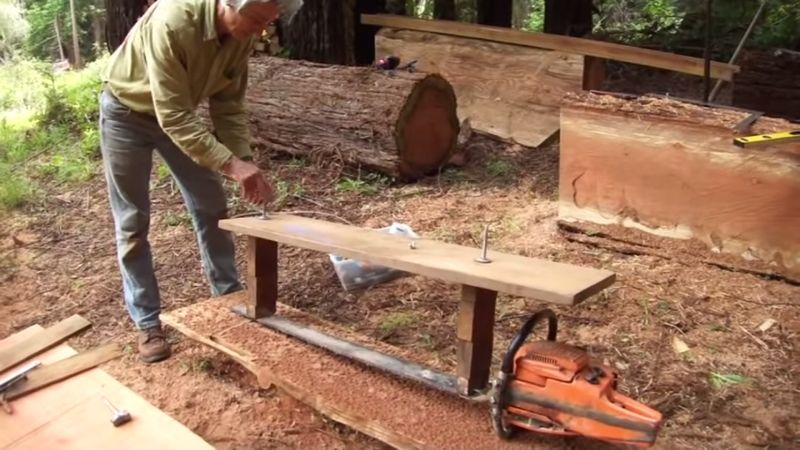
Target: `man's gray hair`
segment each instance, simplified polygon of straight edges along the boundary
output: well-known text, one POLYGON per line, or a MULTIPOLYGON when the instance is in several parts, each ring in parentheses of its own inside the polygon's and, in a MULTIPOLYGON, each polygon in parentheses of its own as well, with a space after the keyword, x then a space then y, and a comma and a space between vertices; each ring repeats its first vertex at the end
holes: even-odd
POLYGON ((254 4, 267 3, 277 3, 280 13, 280 20, 286 24, 289 24, 296 14, 303 6, 303 0, 226 0, 227 4, 235 9, 235 10, 240 11, 245 8, 254 4))

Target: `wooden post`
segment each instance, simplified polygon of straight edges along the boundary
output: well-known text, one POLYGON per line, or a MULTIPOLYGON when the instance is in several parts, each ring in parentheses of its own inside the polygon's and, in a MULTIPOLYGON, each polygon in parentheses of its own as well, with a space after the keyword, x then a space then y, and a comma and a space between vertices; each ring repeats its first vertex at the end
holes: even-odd
POLYGON ((459 394, 467 396, 487 387, 489 378, 492 358, 494 317, 497 292, 471 286, 463 285, 457 320, 457 380, 459 394))
POLYGON ((606 75, 605 68, 606 60, 604 59, 590 56, 584 56, 583 90, 602 90, 606 75))
POLYGON ((247 315, 253 319, 267 317, 275 314, 278 292, 277 263, 277 242, 249 236, 247 246, 247 286, 249 301, 247 308, 247 315))

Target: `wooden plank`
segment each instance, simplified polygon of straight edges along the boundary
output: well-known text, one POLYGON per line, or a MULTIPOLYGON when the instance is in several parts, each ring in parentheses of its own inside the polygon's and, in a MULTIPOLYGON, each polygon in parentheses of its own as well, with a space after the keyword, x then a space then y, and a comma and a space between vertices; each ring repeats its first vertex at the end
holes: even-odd
POLYGON ((415 239, 415 249, 409 249, 410 240, 405 237, 383 233, 378 231, 285 214, 273 214, 268 221, 250 217, 223 220, 219 222, 220 227, 233 232, 360 260, 455 283, 561 304, 575 304, 613 284, 616 275, 609 271, 502 253, 489 250, 490 264, 481 264, 473 260, 480 255, 480 250, 423 238, 415 239))
POLYGON ((42 367, 36 369, 27 374, 27 379, 16 384, 5 393, 6 400, 12 400, 68 378, 72 376, 95 367, 112 359, 122 356, 121 348, 116 344, 110 343, 42 367))
MULTIPOLYGON (((732 143, 732 128, 748 114, 716 108, 705 108, 676 101, 648 97, 630 100, 588 94, 562 109, 559 190, 559 216, 566 220, 580 220, 603 224, 616 224, 670 238, 697 239, 715 251, 736 255, 751 261, 759 260, 774 267, 776 271, 797 275, 800 269, 800 143, 788 143, 743 150, 732 143)), ((786 121, 763 117, 753 125, 753 134, 773 132, 788 126, 786 121)))
POLYGON ((442 74, 452 85, 458 98, 458 114, 460 119, 469 119, 472 129, 529 146, 538 147, 558 131, 559 106, 566 92, 581 91, 583 64, 582 56, 547 50, 453 36, 407 30, 383 29, 375 37, 376 55, 396 55, 404 62, 417 61, 416 68, 422 72, 442 74))
POLYGON ((247 250, 247 275, 248 291, 250 299, 247 305, 247 315, 252 318, 258 318, 267 317, 275 313, 278 294, 278 248, 276 242, 252 237, 248 237, 247 250))
MULTIPOLYGON (((704 75, 704 59, 588 39, 552 34, 528 32, 505 28, 441 20, 429 20, 382 14, 376 15, 362 14, 361 24, 451 35, 553 50, 569 53, 625 62, 700 76, 704 75)), ((712 61, 711 66, 711 78, 732 81, 734 73, 739 70, 738 66, 712 61)))
POLYGON ((79 315, 74 315, 57 323, 50 327, 32 335, 26 339, 18 341, 15 345, 9 347, 0 353, 0 372, 5 370, 14 365, 55 345, 74 334, 92 325, 91 323, 79 315))
MULTIPOLYGON (((489 448, 498 450, 540 448, 545 441, 532 434, 522 434, 511 441, 503 441, 494 434, 488 416, 488 404, 471 402, 380 372, 312 346, 244 318, 230 311, 231 307, 242 302, 246 293, 236 293, 199 302, 162 315, 162 321, 187 336, 231 356, 253 370, 263 388, 273 385, 334 420, 399 449, 430 449, 489 448)), ((285 315, 336 336, 367 343, 369 347, 419 362, 426 360, 426 355, 414 354, 362 336, 360 340, 348 331, 278 303, 278 315, 285 315)), ((429 356, 429 365, 436 368, 435 359, 429 356)))
POLYGON ((457 320, 457 360, 458 390, 461 395, 471 395, 486 388, 488 384, 492 359, 493 333, 497 292, 464 285, 462 289, 462 293, 457 320))
MULTIPOLYGON (((99 368, 94 368, 13 401, 13 414, 0 413, 0 449, 28 450, 39 449, 79 450, 93 448, 135 449, 140 448, 181 449, 186 448, 209 449, 213 448, 178 422, 150 404, 99 368), (102 401, 101 395, 107 398, 118 407, 132 412, 133 420, 121 428, 115 428, 109 423, 110 412, 102 401)), ((69 357, 74 356, 77 352, 66 344, 61 344, 42 353, 35 358, 45 364, 52 364, 69 357)), ((28 332, 44 330, 39 326, 35 325, 0 341, 0 350, 8 348, 23 339, 28 332)))

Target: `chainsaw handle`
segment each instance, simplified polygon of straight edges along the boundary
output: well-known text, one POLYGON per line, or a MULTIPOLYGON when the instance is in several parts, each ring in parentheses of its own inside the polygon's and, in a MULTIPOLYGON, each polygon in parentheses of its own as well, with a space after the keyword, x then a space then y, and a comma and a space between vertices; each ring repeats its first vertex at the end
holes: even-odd
POLYGON ((543 309, 532 316, 527 320, 518 333, 512 340, 504 357, 502 362, 501 371, 507 375, 511 375, 513 371, 514 358, 517 352, 537 324, 546 318, 548 323, 547 341, 555 341, 557 334, 557 318, 554 312, 549 309, 543 309))

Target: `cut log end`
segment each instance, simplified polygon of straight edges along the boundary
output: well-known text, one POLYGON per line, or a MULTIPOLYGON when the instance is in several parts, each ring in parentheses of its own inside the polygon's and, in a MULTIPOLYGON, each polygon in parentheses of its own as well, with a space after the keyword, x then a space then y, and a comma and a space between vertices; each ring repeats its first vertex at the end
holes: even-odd
POLYGON ((429 75, 417 83, 412 90, 407 101, 399 115, 396 127, 396 139, 400 159, 399 170, 401 178, 418 178, 437 170, 447 162, 456 148, 459 126, 456 111, 456 99, 452 86, 439 75, 429 75))

